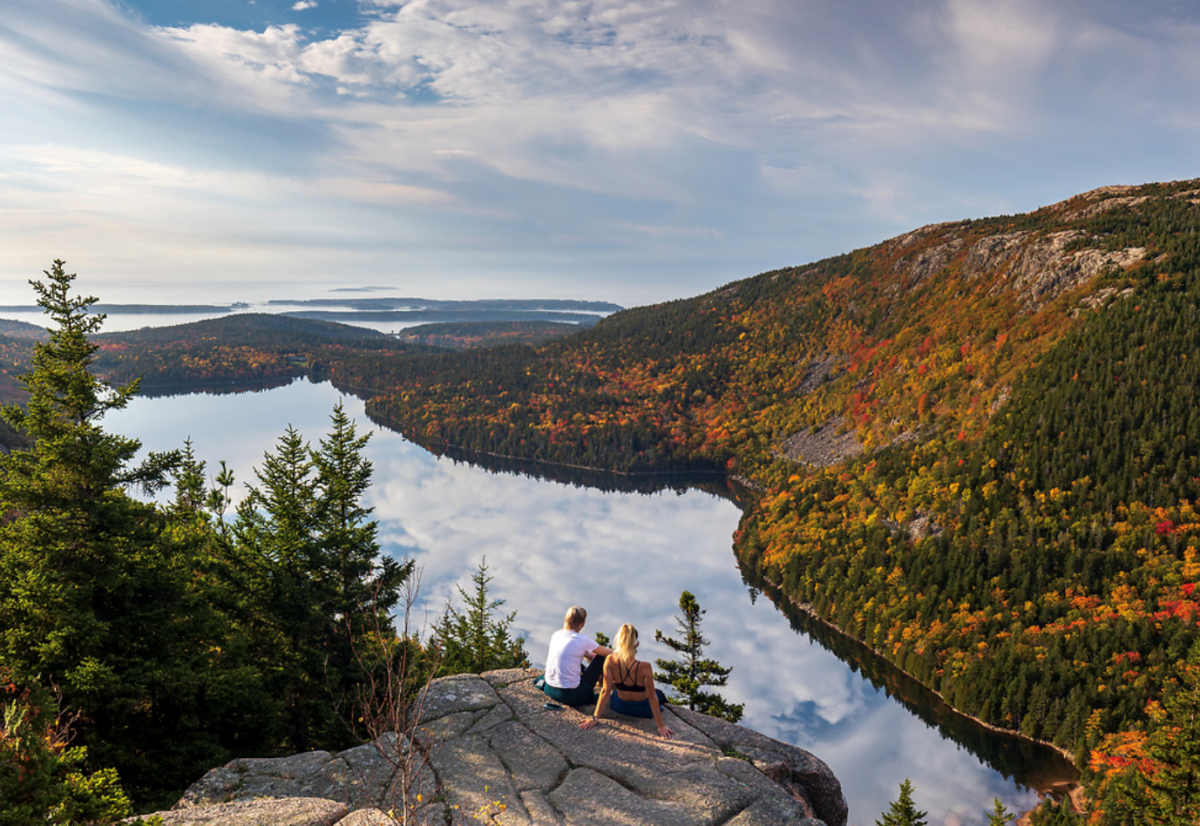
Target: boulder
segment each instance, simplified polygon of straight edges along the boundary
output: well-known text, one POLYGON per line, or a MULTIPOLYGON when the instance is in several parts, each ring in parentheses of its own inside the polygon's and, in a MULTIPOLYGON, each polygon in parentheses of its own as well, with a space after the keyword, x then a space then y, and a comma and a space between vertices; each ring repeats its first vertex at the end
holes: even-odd
POLYGON ((612 715, 590 731, 578 729, 585 712, 544 708, 546 697, 533 685, 539 671, 507 670, 442 678, 431 684, 424 698, 415 751, 407 738, 392 736, 338 754, 318 751, 282 758, 242 758, 212 770, 189 788, 174 809, 163 814, 165 826, 228 826, 263 823, 316 826, 383 826, 409 806, 409 822, 432 824, 496 823, 559 826, 658 824, 665 826, 783 826, 845 826, 848 810, 838 781, 824 763, 805 751, 728 722, 669 705, 663 712, 676 737, 659 739, 652 721, 612 715), (407 782, 401 766, 410 765, 407 782))

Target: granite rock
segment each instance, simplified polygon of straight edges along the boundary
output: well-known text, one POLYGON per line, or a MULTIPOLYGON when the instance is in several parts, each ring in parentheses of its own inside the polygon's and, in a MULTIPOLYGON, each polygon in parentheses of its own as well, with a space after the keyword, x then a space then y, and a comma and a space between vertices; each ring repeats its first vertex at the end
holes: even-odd
MULTIPOLYGON (((479 823, 563 826, 658 824, 665 826, 846 826, 847 808, 838 780, 823 762, 805 751, 728 722, 669 705, 663 712, 676 737, 660 739, 652 721, 613 715, 591 730, 578 729, 584 713, 569 708, 547 709, 533 670, 507 670, 435 680, 423 699, 418 751, 428 756, 411 785, 409 822, 436 825, 479 823)), ((241 758, 212 770, 189 788, 173 810, 163 813, 165 826, 251 826, 270 823, 300 826, 382 826, 404 812, 396 766, 410 748, 410 741, 392 736, 339 753, 317 751, 281 758, 241 758)))

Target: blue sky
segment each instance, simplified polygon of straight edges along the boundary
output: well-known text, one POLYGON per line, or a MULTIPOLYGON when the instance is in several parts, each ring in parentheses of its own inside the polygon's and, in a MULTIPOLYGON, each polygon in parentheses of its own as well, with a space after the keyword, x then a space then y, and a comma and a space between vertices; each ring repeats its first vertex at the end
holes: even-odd
POLYGON ((223 301, 323 296, 336 287, 372 287, 432 298, 579 297, 634 305, 697 294, 739 278, 869 245, 926 223, 1030 210, 1100 185, 1200 177, 1200 4, 1151 0, 641 0, 622 2, 563 0, 255 0, 0 0, 0 303, 26 303, 32 295, 24 282, 61 257, 103 301, 223 301))

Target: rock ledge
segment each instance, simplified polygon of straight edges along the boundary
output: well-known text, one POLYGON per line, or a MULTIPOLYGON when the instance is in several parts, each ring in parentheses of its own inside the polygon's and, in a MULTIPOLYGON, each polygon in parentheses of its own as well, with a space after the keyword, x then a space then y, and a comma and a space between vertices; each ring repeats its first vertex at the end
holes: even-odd
MULTIPOLYGON (((807 752, 730 723, 673 706, 663 710, 677 737, 666 742, 656 736, 652 721, 613 715, 591 731, 579 730, 580 712, 542 708, 546 697, 532 684, 539 671, 508 670, 438 679, 430 687, 422 719, 431 740, 431 768, 419 779, 423 807, 407 821, 433 825, 479 823, 566 826, 661 824, 665 826, 845 826, 848 810, 838 781, 824 763, 807 752)), ((383 813, 400 806, 391 793, 394 771, 380 750, 395 746, 390 740, 335 753, 320 751, 274 759, 239 759, 212 770, 190 787, 172 811, 160 813, 166 826, 381 826, 394 822, 383 813)))

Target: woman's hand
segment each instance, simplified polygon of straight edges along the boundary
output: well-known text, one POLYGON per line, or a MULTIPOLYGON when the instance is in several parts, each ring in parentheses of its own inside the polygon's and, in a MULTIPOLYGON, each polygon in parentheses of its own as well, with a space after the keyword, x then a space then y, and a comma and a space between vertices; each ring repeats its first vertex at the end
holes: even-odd
POLYGON ((660 723, 658 726, 658 735, 664 739, 670 739, 674 736, 674 732, 664 723, 660 723))
POLYGON ((582 721, 579 725, 579 729, 587 730, 593 728, 597 724, 598 720, 594 717, 589 716, 582 721))

